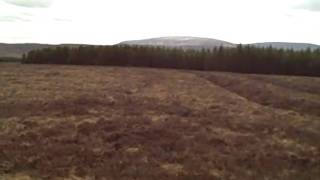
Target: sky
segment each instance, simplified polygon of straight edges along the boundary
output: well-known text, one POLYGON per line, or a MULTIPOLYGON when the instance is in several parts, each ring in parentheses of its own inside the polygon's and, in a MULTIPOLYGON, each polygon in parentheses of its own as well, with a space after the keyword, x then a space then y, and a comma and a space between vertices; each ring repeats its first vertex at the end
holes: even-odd
POLYGON ((94 44, 108 45, 127 40, 133 40, 156 37, 175 36, 182 36, 205 37, 223 40, 235 43, 274 42, 300 42, 320 44, 320 0, 0 0, 0 42, 9 43, 47 43, 52 44, 71 43, 94 44))

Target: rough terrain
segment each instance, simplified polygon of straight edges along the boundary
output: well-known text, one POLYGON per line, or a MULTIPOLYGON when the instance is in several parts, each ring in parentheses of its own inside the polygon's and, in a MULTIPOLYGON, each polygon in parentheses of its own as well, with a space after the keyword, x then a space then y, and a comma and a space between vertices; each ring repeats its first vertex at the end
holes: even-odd
POLYGON ((268 180, 320 180, 320 78, 236 74, 232 73, 187 71, 156 69, 85 66, 34 65, 8 64, 0 63, 0 179, 10 180, 15 179, 86 179, 149 180, 153 179, 164 180, 179 179, 184 180, 203 179, 268 180))

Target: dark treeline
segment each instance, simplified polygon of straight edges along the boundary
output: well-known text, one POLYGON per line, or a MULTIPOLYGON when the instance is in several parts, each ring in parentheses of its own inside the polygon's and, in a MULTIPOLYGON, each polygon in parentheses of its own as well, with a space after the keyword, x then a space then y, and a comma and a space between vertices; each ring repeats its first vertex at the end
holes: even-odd
POLYGON ((218 47, 213 49, 195 50, 172 49, 161 47, 124 46, 81 46, 77 48, 59 47, 50 49, 34 50, 23 56, 23 63, 58 64, 89 65, 131 66, 144 67, 171 68, 183 69, 204 70, 227 71, 246 73, 269 74, 301 75, 312 76, 320 76, 320 49, 312 51, 310 49, 302 51, 284 50, 269 48, 259 48, 240 45, 236 48, 228 48, 218 47))
POLYGON ((13 63, 21 62, 21 58, 11 57, 0 57, 0 62, 4 62, 13 63))

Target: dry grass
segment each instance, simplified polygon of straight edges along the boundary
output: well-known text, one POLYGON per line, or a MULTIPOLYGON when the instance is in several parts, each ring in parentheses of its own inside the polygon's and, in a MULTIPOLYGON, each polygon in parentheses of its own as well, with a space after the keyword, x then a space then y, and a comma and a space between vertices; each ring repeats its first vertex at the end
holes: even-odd
POLYGON ((243 75, 227 73, 204 73, 189 71, 83 66, 64 66, 0 64, 0 179, 121 179, 125 180, 136 179, 142 180, 159 179, 235 179, 239 180, 260 179, 299 180, 320 178, 320 95, 318 90, 320 79, 316 78, 273 76, 243 75))

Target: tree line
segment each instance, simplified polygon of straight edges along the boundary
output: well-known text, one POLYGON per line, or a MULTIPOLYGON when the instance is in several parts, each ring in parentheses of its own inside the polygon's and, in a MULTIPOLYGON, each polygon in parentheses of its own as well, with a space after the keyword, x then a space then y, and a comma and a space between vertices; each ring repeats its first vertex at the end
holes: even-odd
POLYGON ((309 49, 300 51, 277 49, 271 47, 265 48, 259 48, 247 45, 239 45, 235 48, 231 48, 217 47, 212 49, 192 50, 175 49, 162 47, 130 46, 126 45, 118 45, 116 46, 82 46, 74 48, 64 47, 49 48, 31 51, 27 54, 23 55, 23 63, 56 64, 89 65, 124 66, 168 68, 199 70, 226 71, 245 73, 270 74, 296 75, 315 76, 320 76, 320 49, 314 50, 309 49))
POLYGON ((14 63, 21 62, 21 58, 13 57, 0 57, 0 62, 3 62, 12 63, 10 62, 14 63))

